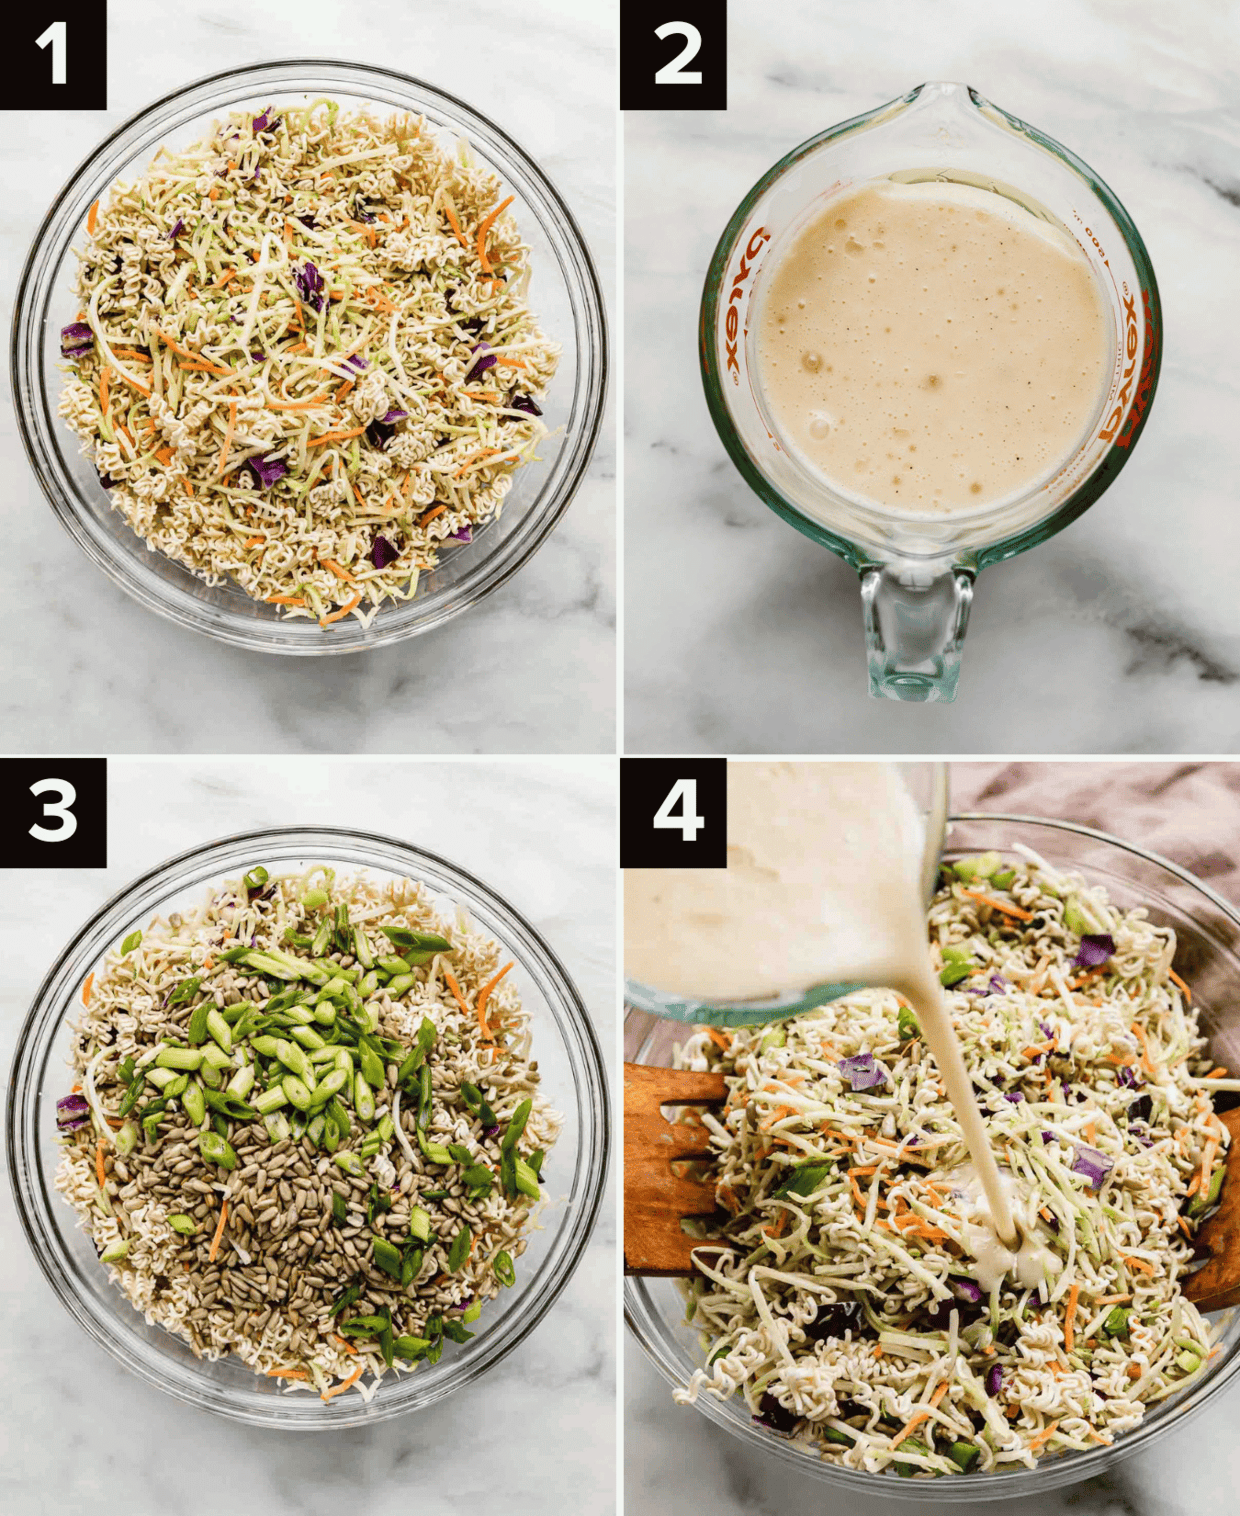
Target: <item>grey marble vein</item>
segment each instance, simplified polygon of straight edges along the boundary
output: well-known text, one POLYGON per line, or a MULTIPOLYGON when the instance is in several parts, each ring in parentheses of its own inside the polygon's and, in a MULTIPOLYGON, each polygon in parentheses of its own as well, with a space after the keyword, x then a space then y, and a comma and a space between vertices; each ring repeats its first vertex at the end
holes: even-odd
MULTIPOLYGON (((610 752, 615 744, 615 445, 610 415, 586 479, 566 516, 541 551, 495 594, 443 628, 395 647, 347 658, 280 659, 228 649, 163 622, 111 585, 61 532, 28 467, 9 405, 0 412, 5 550, 0 592, 7 611, 0 660, 0 725, 8 751, 610 752)), ((542 165, 573 211, 592 250, 609 302, 615 282, 615 135, 613 34, 609 15, 577 0, 550 0, 498 11, 389 0, 361 6, 330 0, 271 0, 250 8, 194 1, 171 12, 149 0, 111 6, 109 112, 11 113, 0 155, 6 194, 0 210, 0 314, 7 326, 21 263, 52 195, 97 142, 128 115, 180 83, 232 66, 279 57, 329 57, 378 62, 426 79, 491 114, 542 165)))
POLYGON ((895 0, 869 7, 793 0, 773 13, 751 0, 730 6, 730 104, 727 113, 631 114, 625 118, 626 240, 626 748, 631 751, 836 752, 1230 752, 1240 747, 1240 618, 1229 578, 1240 547, 1240 428, 1236 428, 1240 313, 1232 292, 1240 245, 1240 46, 1235 6, 1188 3, 1172 15, 1148 0, 1122 7, 1085 0, 1053 0, 1033 8, 895 0), (743 194, 781 154, 813 134, 933 78, 962 80, 1071 147, 1109 183, 1134 217, 1153 258, 1165 310, 1165 356, 1150 422, 1122 476, 1088 513, 1045 546, 984 573, 978 583, 956 706, 902 706, 868 699, 857 579, 849 568, 778 520, 748 489, 725 456, 703 402, 695 349, 700 286, 717 237, 743 194))

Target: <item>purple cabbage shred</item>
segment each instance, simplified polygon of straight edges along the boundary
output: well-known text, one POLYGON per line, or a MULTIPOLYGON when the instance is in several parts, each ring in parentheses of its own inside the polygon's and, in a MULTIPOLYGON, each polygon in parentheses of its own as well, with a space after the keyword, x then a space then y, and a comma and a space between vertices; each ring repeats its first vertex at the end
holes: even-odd
POLYGON ((1044 1145, 1047 1145, 1054 1141, 1054 1135, 1049 1131, 1043 1130, 1041 1134, 1042 1140, 1044 1145))
POLYGON ((472 530, 470 525, 467 525, 458 531, 449 534, 452 539, 468 543, 472 542, 472 530))
POLYGON ((496 365, 498 361, 487 343, 480 342, 471 347, 471 351, 480 354, 464 377, 463 382, 468 383, 496 365))
POLYGON ((534 416, 542 416, 542 410, 530 396, 520 394, 510 397, 509 408, 527 413, 534 416))
POLYGON ((89 324, 85 322, 74 322, 62 329, 60 334, 61 352, 62 357, 71 358, 79 356, 93 348, 95 340, 93 332, 89 324))
POLYGON ((848 1080, 852 1090, 856 1092, 874 1088, 887 1082, 885 1072, 875 1065, 873 1055, 869 1052, 842 1059, 839 1064, 840 1070, 848 1080))
POLYGON ((1012 1092, 1004 1094, 1003 1098, 1007 1101, 1013 1103, 1018 1103, 1023 1101, 1025 1096, 1020 1092, 1012 1092))
POLYGON ((949 1277, 947 1283, 956 1297, 974 1304, 980 1303, 983 1297, 983 1293, 980 1287, 975 1281, 965 1278, 949 1277))
POLYGON ((247 466, 253 470, 264 488, 269 488, 288 473, 287 464, 281 459, 268 460, 260 456, 256 456, 247 460, 247 466))
POLYGON ((270 117, 266 108, 263 113, 252 120, 252 128, 255 133, 268 132, 274 131, 280 123, 281 117, 270 117))
POLYGON ((374 540, 370 554, 370 558, 375 567, 381 570, 398 559, 399 553, 395 546, 382 535, 378 535, 374 540))
POLYGON ((363 358, 358 354, 353 354, 344 361, 345 366, 350 366, 360 371, 369 367, 368 361, 363 358))
POLYGON ((1114 954, 1115 948, 1113 937, 1109 934, 1087 934, 1081 937, 1080 948, 1072 966, 1077 968, 1090 969, 1101 966, 1114 954))
POLYGON ((987 1373, 985 1383, 987 1394, 993 1398, 999 1394, 1002 1382, 1002 1369, 1000 1365, 994 1364, 987 1373))
POLYGON ((375 216, 366 206, 365 202, 358 196, 354 203, 354 219, 359 222, 364 223, 373 223, 375 220, 375 216))
POLYGON ((184 231, 184 222, 179 216, 176 222, 167 235, 167 240, 173 240, 184 231))
POLYGON ((1072 1171, 1084 1175, 1092 1187, 1096 1189, 1100 1187, 1113 1167, 1113 1162, 1098 1150, 1082 1145, 1077 1145, 1075 1153, 1075 1157, 1071 1167, 1072 1171))
POLYGON ((1009 983, 1002 975, 993 974, 989 980, 990 993, 995 994, 1005 994, 1009 983))
POLYGON ((317 312, 322 310, 324 302, 323 294, 324 281, 317 267, 311 262, 307 261, 295 271, 295 282, 303 303, 317 312))
POLYGON ((56 1102, 58 1131, 67 1132, 77 1130, 88 1123, 90 1118, 90 1106, 82 1095, 74 1093, 56 1102))
POLYGON ((1140 1084, 1131 1068, 1125 1066, 1120 1069, 1117 1076, 1117 1083, 1121 1086, 1135 1089, 1140 1088, 1140 1084))

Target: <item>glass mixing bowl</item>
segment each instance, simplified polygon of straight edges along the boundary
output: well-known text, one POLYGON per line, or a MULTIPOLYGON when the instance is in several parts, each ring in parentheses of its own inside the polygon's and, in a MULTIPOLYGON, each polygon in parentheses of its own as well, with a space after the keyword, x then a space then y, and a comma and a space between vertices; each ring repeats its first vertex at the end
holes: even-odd
POLYGON ((19 426, 34 471, 61 525, 112 580, 145 606, 184 626, 235 646, 286 654, 332 654, 383 646, 428 630, 461 613, 505 582, 535 552, 563 516, 586 471, 600 429, 607 379, 606 319, 597 273, 579 228, 554 186, 517 143, 479 111, 417 79, 377 67, 315 60, 287 60, 236 69, 192 83, 156 102, 123 124, 81 165, 55 200, 32 244, 15 301, 10 376, 19 426), (89 206, 119 178, 130 179, 143 172, 159 145, 188 146, 217 118, 239 105, 287 107, 327 95, 348 107, 423 114, 444 143, 466 138, 478 159, 500 176, 515 200, 511 211, 531 251, 530 301, 545 330, 564 350, 543 410, 551 434, 540 445, 541 460, 517 470, 501 516, 476 534, 471 544, 448 545, 436 570, 423 575, 413 601, 385 603, 368 629, 350 617, 324 630, 313 620, 281 620, 276 607, 252 599, 230 581, 209 587, 185 567, 146 547, 111 504, 92 464, 79 450, 79 441, 56 414, 63 376, 58 334, 78 313, 71 283, 77 266, 72 244, 81 236, 89 206))
POLYGON ((178 1399, 245 1423, 291 1431, 370 1424, 429 1405, 484 1373, 518 1345, 551 1308, 581 1258, 596 1219, 606 1178, 610 1129, 603 1056, 586 1009, 568 974, 538 932, 495 892, 463 870, 436 855, 384 837, 334 828, 276 828, 231 836, 169 859, 114 896, 71 939, 42 983, 17 1042, 7 1110, 9 1168, 18 1214, 40 1266, 59 1299, 89 1335, 127 1368, 178 1399), (367 870, 380 879, 408 876, 426 883, 451 913, 457 904, 517 962, 513 974, 531 1018, 534 1048, 548 1099, 565 1117, 562 1135, 548 1156, 547 1204, 518 1264, 516 1283, 486 1305, 473 1339, 407 1375, 385 1377, 371 1402, 346 1394, 327 1403, 306 1394, 285 1394, 230 1357, 212 1363, 195 1357, 186 1342, 147 1322, 109 1278, 77 1221, 77 1213, 52 1187, 59 1158, 54 1103, 69 1089, 69 1026, 80 1011, 80 987, 105 952, 151 917, 201 902, 210 887, 257 864, 299 869, 316 863, 367 870))
MULTIPOLYGON (((1114 901, 1122 907, 1145 905, 1154 921, 1173 927, 1177 934, 1176 969, 1191 986, 1216 1061, 1233 1066, 1240 1057, 1240 912, 1178 865, 1101 832, 1069 823, 1016 815, 967 814, 953 818, 944 858, 1027 844, 1050 863, 1105 885, 1114 901)), ((753 1423, 741 1397, 724 1402, 702 1393, 695 1406, 715 1423, 750 1444, 844 1492, 931 1504, 989 1501, 1031 1495, 1089 1478, 1150 1444, 1218 1394, 1240 1372, 1240 1320, 1230 1311, 1220 1354, 1188 1390, 1150 1410, 1136 1429, 1118 1436, 1111 1446, 1045 1458, 1032 1470, 1021 1468, 994 1475, 906 1479, 842 1469, 753 1423)), ((624 1283, 626 1323, 664 1377, 674 1386, 683 1386, 703 1361, 696 1331, 684 1321, 684 1300, 674 1280, 628 1277, 624 1283)), ((631 1010, 625 1018, 625 1059, 669 1067, 675 1042, 686 1034, 676 1025, 631 1010)))

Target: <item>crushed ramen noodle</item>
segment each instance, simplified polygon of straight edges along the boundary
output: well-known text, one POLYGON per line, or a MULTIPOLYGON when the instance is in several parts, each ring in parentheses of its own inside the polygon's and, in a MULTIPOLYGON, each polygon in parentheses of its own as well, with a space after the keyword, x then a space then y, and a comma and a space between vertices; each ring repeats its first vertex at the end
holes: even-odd
POLYGON ((969 1211, 977 1188, 958 1123, 910 1008, 891 992, 869 989, 770 1028, 698 1032, 679 1052, 680 1066, 722 1072, 729 1092, 723 1111, 706 1110, 723 1252, 704 1244, 687 1299, 708 1360, 677 1398, 742 1395, 758 1421, 844 1468, 924 1477, 1034 1465, 1045 1454, 1107 1445, 1203 1372, 1214 1349, 1211 1329, 1181 1291, 1199 1221, 1218 1204, 1229 1134, 1213 1110, 1212 1091, 1240 1086, 1210 1065, 1186 988, 1174 972, 1175 933, 1110 904, 1106 892, 1021 850, 1014 864, 989 853, 948 866, 929 912, 929 937, 967 1066, 1022 1232, 1043 1261, 1033 1284, 988 1271, 970 1249, 969 1211))
POLYGON ((213 891, 200 910, 156 919, 128 936, 85 983, 73 1051, 75 1089, 56 1104, 63 1151, 56 1182, 132 1305, 209 1360, 229 1354, 290 1390, 332 1396, 352 1386, 369 1399, 384 1374, 437 1361, 447 1343, 467 1341, 486 1304, 511 1284, 540 1200, 542 1166, 563 1122, 542 1096, 528 1022, 497 945, 461 913, 449 924, 436 915, 430 890, 415 881, 336 876, 324 867, 281 877, 259 867, 213 891))
POLYGON ((324 98, 298 109, 235 112, 183 152, 160 149, 141 179, 117 184, 91 209, 75 287, 81 310, 60 338, 69 368, 58 410, 90 456, 115 508, 147 544, 213 584, 230 579, 248 595, 327 626, 349 614, 366 626, 384 601, 412 599, 420 572, 436 567, 442 546, 471 542, 474 530, 498 515, 518 469, 547 433, 540 404, 560 356, 525 303, 531 262, 498 180, 461 145, 443 151, 423 117, 349 112, 324 98))

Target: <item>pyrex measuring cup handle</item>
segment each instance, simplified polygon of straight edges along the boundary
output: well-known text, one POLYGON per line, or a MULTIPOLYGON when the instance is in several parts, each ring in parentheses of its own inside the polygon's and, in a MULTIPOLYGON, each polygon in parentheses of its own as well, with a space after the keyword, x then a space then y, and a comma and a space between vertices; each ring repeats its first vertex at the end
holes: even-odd
POLYGON ((871 696, 917 702, 954 701, 959 677, 961 653, 973 594, 973 575, 956 564, 931 576, 910 572, 909 566, 898 562, 864 568, 860 574, 871 696))

